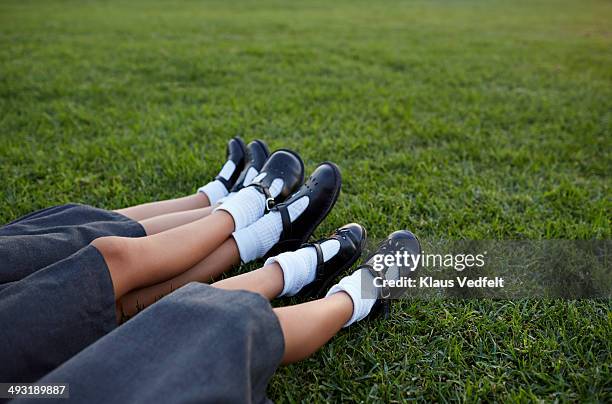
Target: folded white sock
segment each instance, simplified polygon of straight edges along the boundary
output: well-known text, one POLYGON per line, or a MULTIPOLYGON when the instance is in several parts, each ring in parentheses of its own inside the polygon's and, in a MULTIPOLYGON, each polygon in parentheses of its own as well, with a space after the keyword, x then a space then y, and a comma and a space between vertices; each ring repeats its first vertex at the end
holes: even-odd
POLYGON ((207 196, 211 206, 215 205, 220 200, 226 196, 228 192, 222 182, 218 180, 215 180, 203 186, 198 189, 198 192, 205 194, 207 196))
MULTIPOLYGON (((198 189, 198 192, 204 193, 208 198, 210 202, 211 206, 217 203, 219 200, 227 195, 229 191, 222 182, 218 180, 214 180, 203 186, 198 189)), ((222 177, 227 180, 229 180, 236 168, 234 161, 227 160, 218 175, 222 177)))
MULTIPOLYGON (((274 257, 269 258, 264 265, 268 265, 277 262, 283 271, 284 286, 280 296, 293 296, 299 292, 304 286, 314 281, 316 275, 317 259, 316 251, 314 247, 305 247, 293 252, 286 252, 274 257)), ((337 254, 340 248, 340 241, 333 239, 324 241, 320 246, 322 250, 324 263, 326 262, 337 254)))
MULTIPOLYGON (((251 225, 233 233, 233 237, 238 247, 242 263, 247 263, 263 256, 279 241, 282 230, 282 220, 280 212, 276 211, 271 211, 251 225)), ((308 196, 304 196, 292 203, 287 207, 291 222, 293 222, 305 211, 308 206, 309 200, 308 196)))
MULTIPOLYGON (((226 211, 234 218, 235 230, 239 230, 248 226, 260 218, 265 213, 265 198, 263 194, 253 187, 247 187, 242 189, 213 211, 222 210, 226 211)), ((273 180, 269 190, 270 194, 275 197, 281 192, 283 185, 283 179, 277 178, 273 180)), ((261 179, 265 177, 266 173, 262 173, 255 178, 261 179)))
POLYGON ((373 283, 374 276, 366 269, 363 268, 356 271, 352 274, 341 279, 339 283, 333 286, 326 295, 326 297, 330 296, 336 293, 344 291, 350 296, 353 302, 353 313, 350 319, 343 327, 347 327, 355 322, 365 318, 370 312, 377 299, 372 297, 377 295, 373 283), (364 287, 368 288, 366 295, 362 297, 362 277, 364 277, 364 287), (371 290, 369 289, 371 284, 371 290))

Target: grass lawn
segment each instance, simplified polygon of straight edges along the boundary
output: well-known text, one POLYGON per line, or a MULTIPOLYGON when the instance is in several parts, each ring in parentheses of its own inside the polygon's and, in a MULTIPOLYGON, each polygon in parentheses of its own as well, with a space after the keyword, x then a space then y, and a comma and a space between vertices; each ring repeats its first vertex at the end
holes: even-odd
MULTIPOLYGON (((521 239, 606 239, 611 237, 612 196, 610 190, 612 138, 612 3, 605 1, 441 1, 329 2, 234 1, 230 2, 0 1, 0 224, 36 209, 72 201, 113 208, 189 194, 216 174, 223 160, 226 139, 240 133, 245 139, 264 138, 272 148, 287 147, 300 151, 310 172, 321 160, 334 160, 343 170, 343 191, 336 207, 316 233, 321 236, 350 220, 364 223, 372 239, 380 239, 396 228, 409 228, 422 238, 521 239)), ((360 324, 342 332, 311 359, 279 370, 269 386, 269 397, 278 401, 354 400, 359 401, 541 400, 612 401, 612 301, 402 301, 389 321, 360 324)))

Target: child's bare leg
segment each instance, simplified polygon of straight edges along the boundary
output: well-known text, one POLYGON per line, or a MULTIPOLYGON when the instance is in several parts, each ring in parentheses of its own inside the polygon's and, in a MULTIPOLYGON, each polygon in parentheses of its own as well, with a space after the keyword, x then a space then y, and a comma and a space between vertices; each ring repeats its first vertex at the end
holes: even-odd
POLYGON ((133 290, 128 293, 117 302, 118 309, 120 313, 130 316, 136 314, 139 310, 152 304, 164 296, 181 287, 190 282, 209 282, 213 279, 234 266, 239 265, 240 259, 236 245, 233 238, 229 237, 223 244, 204 259, 186 271, 174 277, 163 282, 142 288, 133 290))
MULTIPOLYGON (((353 312, 353 303, 351 297, 342 291, 325 298, 297 305, 273 309, 279 319, 285 340, 285 351, 283 359, 284 364, 295 362, 304 359, 315 352, 338 332, 351 317, 353 312)), ((281 267, 275 263, 250 272, 222 280, 213 284, 214 287, 231 290, 246 290, 259 293, 270 300, 278 296, 283 288, 283 273, 281 267)))
POLYGON ((270 300, 279 296, 283 289, 284 282, 282 269, 276 262, 253 271, 221 280, 212 284, 212 286, 223 289, 232 290, 246 290, 258 293, 270 300))
MULTIPOLYGON (((350 296, 342 291, 325 298, 295 306, 273 309, 279 320, 285 340, 285 350, 282 363, 289 363, 301 360, 315 352, 341 329, 343 325, 347 323, 353 314, 353 303, 350 296)), ((246 290, 258 293, 270 300, 280 295, 283 290, 285 280, 283 270, 278 263, 274 262, 254 271, 222 280, 211 285, 215 287, 230 290, 246 290)), ((201 275, 207 276, 211 273, 210 267, 214 267, 217 263, 210 259, 216 256, 220 263, 219 267, 223 267, 232 261, 236 263, 239 259, 238 251, 231 237, 223 246, 217 250, 206 259, 209 263, 209 268, 201 268, 201 275)), ((136 309, 137 303, 134 299, 145 296, 153 299, 149 304, 155 300, 155 290, 162 294, 170 292, 168 282, 149 288, 145 291, 137 291, 127 296, 117 303, 130 311, 136 309)), ((175 278, 181 283, 190 281, 180 275, 175 278)), ((198 271, 191 268, 192 275, 198 271)))
POLYGON ((274 311, 279 319, 285 340, 285 350, 282 363, 286 364, 296 362, 306 358, 314 353, 337 333, 351 317, 353 312, 353 302, 350 296, 343 291, 324 298, 293 306, 275 308, 274 311))
POLYGON ((127 238, 114 236, 98 238, 91 243, 101 252, 108 266, 117 300, 131 290, 160 282, 171 278, 200 262, 227 239, 234 229, 234 221, 231 215, 224 211, 217 211, 209 216, 191 223, 155 235, 139 238, 127 238))
MULTIPOLYGON (((252 224, 262 217, 265 212, 266 200, 263 193, 254 188, 246 187, 239 191, 227 201, 218 208, 218 212, 225 212, 231 222, 230 227, 240 230, 252 224)), ((199 259, 191 262, 188 266, 178 266, 170 262, 166 262, 168 269, 162 271, 164 276, 150 276, 149 282, 131 285, 132 289, 124 290, 120 297, 129 291, 169 280, 197 264, 228 239, 233 229, 219 233, 224 236, 212 248, 199 255, 199 259)), ((205 271, 207 279, 230 268, 232 264, 237 263, 239 254, 233 240, 226 248, 221 250, 222 257, 218 260, 221 264, 215 266, 214 271, 210 272, 206 265, 200 266, 187 276, 192 276, 194 272, 205 271)), ((183 229, 196 224, 201 221, 205 221, 219 215, 214 212, 212 215, 194 222, 144 238, 145 239, 154 239, 158 237, 166 237, 179 229, 183 229)), ((283 190, 284 178, 274 178, 269 193, 276 195, 283 190)), ((277 154, 278 159, 284 159, 289 152, 277 154)), ((157 245, 161 250, 171 248, 171 245, 157 245)), ((159 290, 155 289, 153 293, 154 298, 159 296, 159 290)), ((167 291, 175 286, 165 285, 167 291)), ((180 246, 175 247, 181 251, 180 246)), ((151 294, 149 298, 144 300, 150 300, 151 294)), ((129 312, 129 307, 125 309, 129 312)), ((170 283, 174 285, 174 281, 170 283)))
POLYGON ((196 194, 174 199, 147 203, 117 210, 115 211, 136 221, 142 221, 153 217, 181 211, 192 210, 210 206, 209 198, 204 193, 198 192, 196 194))
POLYGON ((190 223, 150 236, 138 238, 127 238, 114 236, 98 238, 92 243, 104 256, 114 284, 116 301, 131 290, 155 284, 172 278, 192 267, 201 261, 228 239, 234 230, 245 228, 263 216, 265 209, 265 199, 262 193, 249 187, 243 189, 210 215, 190 223))
POLYGON ((138 221, 143 227, 147 235, 152 235, 198 220, 212 214, 213 207, 204 207, 204 208, 188 210, 179 212, 170 213, 138 221))

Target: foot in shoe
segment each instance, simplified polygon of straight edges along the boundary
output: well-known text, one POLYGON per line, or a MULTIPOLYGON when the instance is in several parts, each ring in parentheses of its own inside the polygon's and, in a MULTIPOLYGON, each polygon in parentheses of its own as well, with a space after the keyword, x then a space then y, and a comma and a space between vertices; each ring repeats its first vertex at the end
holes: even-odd
POLYGON ((376 286, 386 279, 395 280, 414 273, 410 267, 399 268, 395 265, 378 268, 374 265, 375 257, 381 255, 394 255, 399 251, 402 255, 405 250, 409 254, 416 255, 421 253, 420 243, 414 234, 406 230, 401 230, 392 233, 381 243, 373 254, 351 275, 343 278, 327 292, 326 297, 339 292, 345 292, 350 296, 353 302, 353 314, 344 327, 348 326, 367 317, 372 318, 384 313, 386 316, 390 310, 390 299, 399 297, 404 293, 403 289, 392 290, 388 287, 380 287, 376 286), (380 278, 376 283, 375 278, 380 278))
POLYGON ((247 149, 240 137, 234 137, 227 143, 227 160, 219 173, 214 180, 199 188, 198 192, 204 193, 208 198, 211 206, 217 203, 222 198, 226 196, 234 185, 244 167, 247 153, 247 149))
POLYGON ((244 168, 238 177, 235 183, 227 196, 217 202, 222 203, 242 189, 250 184, 259 173, 270 154, 266 143, 258 139, 251 142, 247 145, 247 159, 244 168))
POLYGON ((317 291, 339 273, 351 266, 360 255, 366 236, 365 230, 361 225, 352 223, 337 230, 328 238, 306 245, 294 252, 286 252, 266 260, 265 265, 278 263, 283 272, 284 285, 280 296, 295 296, 306 288, 314 286, 317 291))
POLYGON ((277 205, 267 214, 247 228, 237 231, 233 235, 238 247, 242 262, 246 263, 261 257, 279 254, 285 251, 298 249, 309 238, 316 227, 327 215, 338 197, 341 181, 338 168, 331 163, 323 163, 316 169, 304 185, 286 201, 277 205))
POLYGON ((239 191, 214 210, 224 210, 234 218, 235 230, 239 230, 248 226, 263 216, 266 210, 279 201, 283 200, 301 184, 303 177, 303 163, 301 159, 296 153, 286 150, 280 150, 273 153, 261 169, 261 173, 257 175, 249 185, 239 191))

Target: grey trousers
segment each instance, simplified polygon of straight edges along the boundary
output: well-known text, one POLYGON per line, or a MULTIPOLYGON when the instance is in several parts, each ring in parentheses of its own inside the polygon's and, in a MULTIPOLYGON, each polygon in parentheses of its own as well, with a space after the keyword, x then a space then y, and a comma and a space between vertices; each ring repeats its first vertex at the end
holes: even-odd
MULTIPOLYGON (((4 285, 0 293, 0 382, 57 382, 70 384, 70 398, 76 402, 266 402, 265 389, 270 378, 282 359, 284 342, 280 325, 268 301, 258 294, 244 291, 225 291, 203 284, 191 283, 160 300, 117 328, 113 289, 107 266, 98 250, 86 244, 72 254, 37 270, 28 269, 26 277, 15 279, 22 271, 18 268, 8 268, 9 276, 0 275, 4 285)), ((21 237, 12 228, 18 221, 0 230, 1 237, 21 237)), ((73 223, 72 228, 91 225, 72 217, 61 222, 73 223)), ((37 266, 34 254, 26 254, 23 261, 32 268, 37 266)), ((33 242, 47 242, 41 230, 25 229, 38 236, 33 242)), ((40 246, 33 246, 32 251, 43 251, 41 259, 49 259, 50 253, 40 246)), ((1 257, 10 257, 11 263, 19 265, 19 257, 3 251, 1 257)), ((68 253, 78 245, 59 238, 68 253)), ((118 215, 116 222, 130 221, 122 215, 118 215)), ((58 232, 54 231, 51 237, 55 244, 58 239, 58 232)), ((41 220, 34 213, 28 219, 41 220)), ((95 209, 79 205, 79 210, 95 209)), ((84 243, 88 236, 82 236, 78 241, 84 243)), ((135 222, 126 222, 133 230, 135 222)), ((0 243, 0 250, 8 245, 0 243)), ((23 248, 29 245, 21 240, 23 248)))

